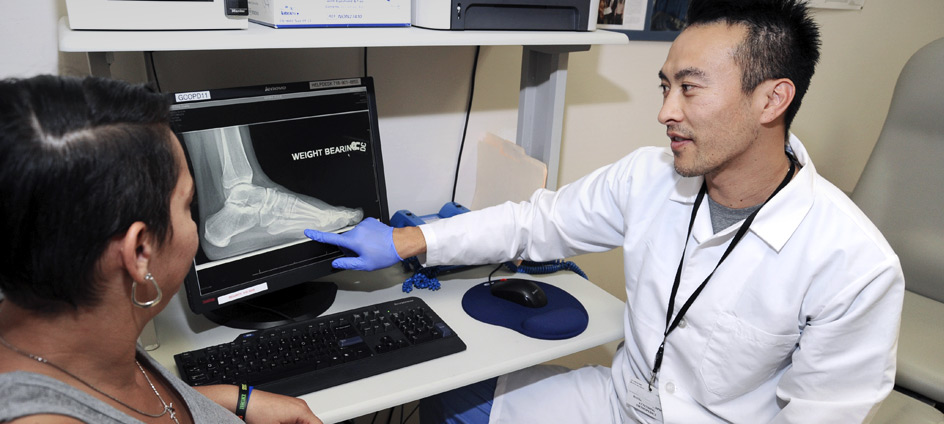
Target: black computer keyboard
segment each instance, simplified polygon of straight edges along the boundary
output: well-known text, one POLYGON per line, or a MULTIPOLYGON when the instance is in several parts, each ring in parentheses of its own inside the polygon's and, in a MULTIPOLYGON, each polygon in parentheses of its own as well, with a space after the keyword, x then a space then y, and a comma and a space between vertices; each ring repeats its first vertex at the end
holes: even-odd
POLYGON ((303 321, 241 334, 232 342, 174 355, 181 378, 191 386, 246 383, 262 390, 293 396, 297 396, 416 364, 466 350, 465 343, 419 297, 409 297, 303 321))

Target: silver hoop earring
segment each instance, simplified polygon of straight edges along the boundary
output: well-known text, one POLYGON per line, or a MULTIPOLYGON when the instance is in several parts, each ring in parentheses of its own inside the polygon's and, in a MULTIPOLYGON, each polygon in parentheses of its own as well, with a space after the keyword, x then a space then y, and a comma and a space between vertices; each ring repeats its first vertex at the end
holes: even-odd
POLYGON ((154 306, 159 303, 162 299, 162 291, 152 274, 149 272, 145 275, 144 279, 149 282, 153 285, 157 292, 157 296, 153 299, 145 302, 139 302, 136 298, 137 281, 133 281, 131 298, 134 305, 140 308, 146 309, 154 306))

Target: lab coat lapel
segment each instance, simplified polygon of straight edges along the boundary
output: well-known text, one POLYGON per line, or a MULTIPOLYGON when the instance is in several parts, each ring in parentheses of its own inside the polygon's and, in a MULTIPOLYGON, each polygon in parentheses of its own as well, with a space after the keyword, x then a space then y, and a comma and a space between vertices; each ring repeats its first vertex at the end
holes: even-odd
MULTIPOLYGON (((675 189, 670 196, 670 200, 683 204, 693 206, 698 193, 704 181, 704 177, 694 177, 688 178, 680 177, 676 184, 675 189)), ((710 214, 707 199, 704 199, 700 205, 692 231, 693 238, 699 245, 714 235, 710 219, 710 214)), ((682 224, 687 228, 688 222, 687 220, 682 224)), ((727 232, 721 232, 720 236, 727 232)))
POLYGON ((813 207, 813 197, 816 171, 798 140, 792 144, 802 168, 788 185, 762 208, 750 230, 777 252, 781 250, 813 207))
MULTIPOLYGON (((751 225, 750 231, 762 240, 777 252, 781 250, 812 207, 816 171, 804 147, 798 138, 791 134, 789 140, 790 146, 802 167, 787 186, 764 206, 751 225)), ((703 201, 696 218, 692 232, 695 242, 701 244, 716 236, 721 241, 729 239, 738 228, 739 224, 734 225, 716 234, 713 230, 707 201, 703 201)), ((703 177, 684 178, 679 177, 674 190, 670 196, 670 200, 684 204, 693 205, 703 181, 703 177)))

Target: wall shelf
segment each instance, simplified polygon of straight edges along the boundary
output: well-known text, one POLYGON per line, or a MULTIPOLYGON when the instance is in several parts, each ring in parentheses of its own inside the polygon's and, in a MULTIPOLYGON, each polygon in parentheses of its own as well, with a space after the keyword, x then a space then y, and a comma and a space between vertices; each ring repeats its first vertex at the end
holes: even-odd
POLYGON ((605 45, 628 44, 628 39, 624 33, 601 30, 583 32, 561 31, 457 31, 424 29, 417 27, 298 28, 276 29, 250 22, 248 29, 225 30, 149 31, 71 30, 67 17, 62 17, 58 24, 59 50, 65 52, 85 52, 88 56, 91 75, 110 77, 111 53, 121 52, 280 49, 303 49, 417 46, 422 47, 457 46, 523 46, 518 114, 517 142, 531 156, 545 163, 548 169, 547 188, 556 190, 562 129, 568 53, 589 50, 591 45, 605 45))
POLYGON ((58 28, 59 50, 66 52, 182 51, 199 50, 226 50, 296 48, 383 47, 406 46, 496 46, 500 45, 551 46, 610 44, 628 44, 625 34, 601 30, 586 32, 554 31, 457 31, 433 30, 416 27, 303 28, 290 28, 276 29, 252 23, 244 30, 147 31, 111 31, 73 30, 69 28, 67 17, 61 17, 58 28))

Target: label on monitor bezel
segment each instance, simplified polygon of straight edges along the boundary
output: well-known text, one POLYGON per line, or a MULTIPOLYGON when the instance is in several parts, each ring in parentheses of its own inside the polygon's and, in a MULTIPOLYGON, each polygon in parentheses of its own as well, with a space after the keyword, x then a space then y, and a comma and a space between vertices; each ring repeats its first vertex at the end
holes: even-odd
POLYGON ((252 295, 264 292, 268 290, 268 283, 262 283, 229 294, 217 297, 219 306, 220 305, 246 297, 252 295))
POLYGON ((361 85, 361 78, 347 78, 349 79, 344 79, 321 81, 313 81, 309 82, 309 89, 314 90, 318 89, 333 88, 355 86, 361 85))
POLYGON ((211 95, 210 91, 198 91, 196 92, 190 92, 178 93, 174 94, 175 101, 179 103, 195 101, 209 100, 211 99, 211 95))

